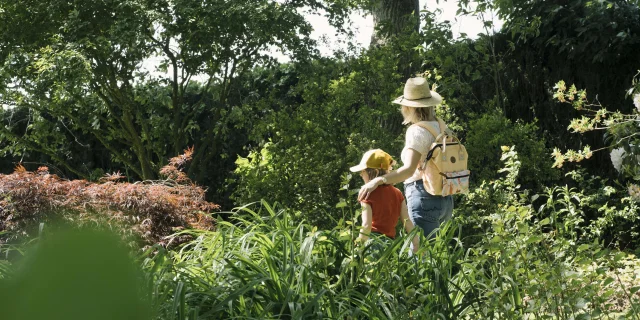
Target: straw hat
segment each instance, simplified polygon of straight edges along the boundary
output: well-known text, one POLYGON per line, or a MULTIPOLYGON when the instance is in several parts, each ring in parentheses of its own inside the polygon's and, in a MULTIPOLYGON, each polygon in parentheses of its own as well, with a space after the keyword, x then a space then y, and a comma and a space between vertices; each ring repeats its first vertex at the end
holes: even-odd
POLYGON ((415 108, 434 106, 441 104, 443 100, 441 96, 436 92, 430 90, 430 86, 427 80, 421 77, 407 79, 404 89, 404 95, 397 98, 392 103, 398 104, 409 107, 417 107, 415 108))

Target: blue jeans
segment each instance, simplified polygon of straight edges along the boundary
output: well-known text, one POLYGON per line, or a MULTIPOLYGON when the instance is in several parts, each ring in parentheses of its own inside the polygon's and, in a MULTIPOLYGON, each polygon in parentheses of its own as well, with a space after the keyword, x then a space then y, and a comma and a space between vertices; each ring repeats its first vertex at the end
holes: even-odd
POLYGON ((422 229, 425 237, 430 238, 436 237, 434 230, 439 228, 440 224, 451 219, 453 210, 453 200, 452 196, 441 197, 432 195, 427 192, 424 187, 422 181, 418 181, 405 185, 405 194, 407 202, 408 212, 410 218, 414 225, 422 229))

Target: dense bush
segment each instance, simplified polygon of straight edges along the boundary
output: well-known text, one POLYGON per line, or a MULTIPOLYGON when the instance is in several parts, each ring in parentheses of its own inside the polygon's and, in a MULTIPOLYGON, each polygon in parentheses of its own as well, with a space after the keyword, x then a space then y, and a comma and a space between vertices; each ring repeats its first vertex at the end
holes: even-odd
POLYGON ((424 318, 436 310, 454 319, 467 312, 475 301, 465 298, 463 288, 470 288, 463 272, 452 272, 460 268, 457 261, 465 255, 461 246, 449 247, 444 240, 422 251, 428 254, 420 260, 407 256, 409 240, 402 238, 391 242, 372 255, 373 245, 369 244, 364 248, 357 248, 352 243, 357 232, 350 218, 331 230, 319 230, 304 224, 294 223, 287 210, 275 210, 265 206, 259 213, 244 209, 239 212, 232 224, 222 223, 218 232, 200 232, 197 239, 178 252, 168 252, 148 259, 145 263, 149 271, 150 286, 156 294, 155 306, 162 311, 163 318, 170 319, 201 318, 259 318, 263 319, 284 318, 388 318, 407 317, 424 318), (172 300, 179 301, 178 305, 166 303, 172 300), (205 262, 196 266, 195 261, 205 262))
MULTIPOLYGON (((631 110, 621 94, 640 65, 635 53, 639 44, 638 4, 623 0, 600 2, 581 0, 567 3, 518 1, 459 1, 461 5, 478 2, 478 10, 497 9, 505 23, 500 32, 455 40, 449 21, 439 22, 439 13, 430 8, 421 14, 423 29, 406 40, 351 55, 341 53, 331 58, 316 58, 310 27, 299 7, 308 4, 312 10, 324 8, 333 24, 340 24, 350 9, 364 1, 291 1, 282 6, 267 0, 212 3, 183 1, 156 6, 139 0, 120 7, 102 3, 66 3, 51 7, 51 1, 36 1, 30 6, 9 6, 1 15, 11 22, 0 27, 6 50, 1 50, 0 99, 8 108, 0 108, 0 151, 4 157, 0 171, 9 172, 13 161, 25 160, 27 169, 45 163, 60 177, 98 178, 106 172, 122 170, 130 180, 155 179, 168 154, 174 154, 188 145, 196 145, 195 165, 188 172, 193 181, 210 189, 207 198, 228 208, 261 198, 276 199, 307 216, 318 217, 335 205, 341 171, 368 147, 382 147, 397 156, 401 147, 399 115, 389 102, 401 89, 405 79, 398 74, 403 54, 411 52, 421 56, 421 63, 412 62, 409 69, 433 72, 439 91, 446 99, 450 123, 465 138, 471 121, 496 108, 518 128, 518 120, 537 125, 534 136, 554 146, 575 148, 585 144, 570 138, 564 131, 575 111, 556 107, 548 87, 562 78, 599 93, 599 99, 611 109, 631 110), (237 156, 259 158, 264 148, 272 156, 270 174, 250 163, 235 172, 237 156), (152 77, 141 69, 142 61, 158 55, 160 71, 178 71, 152 77), (280 65, 262 49, 278 47, 293 58, 291 63, 280 65), (173 53, 164 43, 195 35, 189 42, 180 42, 173 53), (33 24, 28 17, 46 14, 50 25, 33 24), (227 50, 233 39, 254 39, 237 43, 237 50, 227 50), (210 81, 192 81, 191 75, 210 75, 210 81), (217 30, 227 30, 229 38, 219 36, 217 30), (244 173, 259 169, 255 179, 244 173), (284 185, 283 190, 272 191, 272 185, 284 185)), ((523 157, 522 183, 530 180, 527 146, 519 144, 523 157)), ((591 173, 613 173, 613 167, 587 163, 591 173)), ((591 134, 584 140, 595 148, 602 145, 601 134, 591 134)), ((549 177, 543 169, 534 168, 537 178, 549 177)), ((476 176, 492 177, 492 167, 476 176)), ((607 157, 602 154, 595 155, 602 164, 607 157)))
POLYGON ((482 185, 467 196, 456 212, 467 237, 465 242, 471 246, 479 266, 496 277, 490 283, 497 288, 488 293, 489 311, 483 318, 518 318, 529 313, 538 318, 550 317, 561 319, 594 318, 599 319, 625 310, 636 318, 639 311, 635 296, 639 288, 638 276, 630 271, 629 265, 639 265, 634 255, 627 256, 623 253, 609 252, 596 235, 580 237, 582 212, 572 202, 583 196, 572 190, 565 194, 558 188, 549 189, 547 201, 552 207, 534 205, 542 196, 523 189, 516 182, 522 164, 513 148, 503 147, 502 159, 506 166, 499 171, 506 173, 506 177, 482 185), (506 304, 514 309, 500 309, 506 304), (553 197, 560 192, 564 197, 553 197))
POLYGON ((589 175, 582 169, 568 174, 576 187, 564 186, 558 186, 547 189, 541 200, 547 199, 540 207, 540 212, 550 218, 559 228, 571 233, 573 238, 585 241, 601 241, 618 249, 640 252, 640 207, 638 201, 633 198, 623 186, 597 176, 589 175))
POLYGON ((559 177, 559 170, 551 168, 553 162, 550 157, 543 156, 551 152, 545 147, 545 141, 539 137, 537 133, 538 129, 535 123, 527 124, 520 122, 513 122, 502 115, 498 110, 494 112, 485 114, 478 119, 470 121, 466 135, 466 146, 470 155, 469 162, 469 167, 473 174, 473 181, 480 183, 484 180, 489 181, 498 178, 498 170, 501 166, 500 159, 500 147, 504 145, 517 145, 522 163, 522 169, 518 181, 528 187, 539 187, 559 177))
POLYGON ((550 199, 545 206, 554 208, 560 203, 570 214, 577 227, 577 232, 593 237, 599 237, 622 248, 638 251, 638 202, 640 202, 640 188, 637 183, 640 179, 640 126, 640 83, 636 75, 632 82, 632 87, 627 90, 627 96, 633 97, 633 102, 628 104, 637 108, 630 113, 607 110, 597 99, 590 101, 586 89, 579 90, 575 85, 567 86, 563 80, 556 84, 554 97, 559 101, 570 105, 577 111, 581 113, 581 117, 572 119, 568 128, 570 132, 584 134, 595 131, 604 131, 605 142, 610 146, 597 149, 587 144, 580 149, 562 151, 558 148, 554 149, 553 155, 555 159, 554 167, 563 167, 565 163, 580 162, 586 163, 597 162, 596 153, 607 158, 606 164, 611 165, 617 171, 614 177, 603 177, 587 174, 583 171, 575 171, 567 173, 574 181, 575 188, 556 188, 547 192, 550 199), (609 183, 610 178, 616 179, 609 183))
MULTIPOLYGON (((640 279, 634 270, 640 263, 634 256, 606 250, 596 243, 573 238, 571 232, 562 231, 557 222, 534 209, 531 203, 535 199, 516 184, 520 163, 514 149, 507 149, 503 156, 505 177, 476 189, 455 212, 455 221, 444 225, 437 238, 421 246, 417 256, 408 257, 409 237, 401 232, 398 238, 383 244, 372 241, 360 247, 353 245, 358 233, 358 213, 347 210, 333 216, 342 217, 335 228, 326 230, 293 221, 290 210, 273 208, 264 203, 257 212, 246 208, 239 209, 229 222, 220 223, 217 232, 195 232, 196 239, 177 251, 162 251, 143 260, 149 288, 154 294, 154 305, 163 319, 258 318, 264 319, 293 318, 495 319, 537 318, 572 319, 602 319, 617 313, 637 318, 640 279), (481 232, 474 234, 464 230, 474 223, 481 232), (479 207, 487 211, 471 216, 479 207)), ((571 215, 568 211, 559 210, 558 216, 565 221, 571 215)))
POLYGON ((358 162, 363 152, 371 148, 381 148, 398 158, 403 144, 398 138, 403 131, 402 121, 396 107, 389 102, 402 86, 403 82, 395 71, 396 59, 391 50, 379 49, 361 57, 337 61, 330 59, 319 60, 310 65, 298 65, 290 71, 298 80, 283 97, 273 96, 260 100, 250 108, 264 112, 261 120, 254 125, 252 135, 258 146, 246 157, 239 157, 234 179, 229 179, 230 185, 236 188, 232 196, 237 205, 267 199, 275 199, 284 206, 299 213, 313 225, 331 226, 331 219, 327 216, 339 201, 339 195, 336 191, 341 185, 343 175, 353 163, 358 162))
MULTIPOLYGON (((173 236, 179 238, 188 235, 193 239, 176 250, 168 250, 158 245, 148 249, 140 258, 145 274, 142 289, 158 319, 217 319, 221 318, 300 319, 350 318, 437 319, 517 319, 521 318, 584 319, 605 319, 618 316, 635 319, 640 315, 640 278, 637 273, 640 263, 634 256, 606 249, 590 237, 581 237, 577 232, 581 223, 569 202, 557 197, 549 200, 556 207, 537 210, 533 204, 542 198, 520 188, 516 181, 521 165, 514 148, 503 148, 504 176, 477 188, 465 198, 454 213, 455 219, 443 225, 436 238, 423 244, 416 256, 408 256, 411 236, 400 231, 397 239, 380 242, 373 240, 359 246, 353 243, 358 234, 359 213, 348 209, 332 211, 338 220, 335 228, 326 230, 294 221, 289 210, 270 206, 263 202, 256 212, 247 207, 238 209, 228 222, 219 222, 216 231, 185 230, 173 236)), ((14 262, 0 260, 0 287, 7 288, 21 275, 14 262)), ((72 257, 80 245, 70 242, 71 252, 56 248, 66 256, 72 257)), ((37 295, 46 297, 59 288, 44 286, 37 295)), ((0 244, 2 257, 15 248, 0 244)), ((103 267, 96 276, 109 277, 111 272, 103 267)), ((45 233, 44 242, 35 244, 52 247, 45 233)), ((551 194, 563 194, 557 190, 551 190, 551 194)), ((45 277, 38 283, 49 283, 45 277)))
POLYGON ((212 229, 215 223, 210 214, 219 207, 204 200, 205 191, 192 183, 180 169, 191 157, 191 150, 187 150, 185 154, 174 158, 160 172, 167 180, 134 183, 116 182, 123 177, 119 174, 107 175, 101 183, 94 183, 83 180, 64 180, 55 175, 49 173, 47 167, 42 167, 36 172, 29 172, 19 165, 14 173, 7 175, 0 175, 0 231, 8 233, 4 237, 0 234, 0 239, 5 238, 9 239, 29 234, 33 236, 38 224, 45 222, 69 222, 75 225, 98 225, 107 226, 135 239, 141 240, 147 244, 161 243, 168 244, 166 236, 185 228, 212 229))

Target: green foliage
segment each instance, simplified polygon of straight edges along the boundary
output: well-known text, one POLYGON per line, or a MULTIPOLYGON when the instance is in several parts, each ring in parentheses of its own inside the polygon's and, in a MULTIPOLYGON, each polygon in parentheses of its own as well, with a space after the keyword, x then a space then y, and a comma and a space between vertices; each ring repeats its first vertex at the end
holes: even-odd
POLYGON ((640 248, 640 229, 639 218, 640 208, 637 202, 627 192, 626 188, 618 184, 612 184, 608 179, 604 179, 597 176, 587 174, 584 170, 570 171, 567 175, 573 180, 572 184, 579 187, 571 187, 567 186, 548 188, 545 195, 547 199, 546 203, 540 207, 539 212, 549 217, 553 223, 557 223, 557 229, 569 234, 563 235, 574 240, 581 239, 583 241, 602 241, 606 244, 622 249, 633 250, 640 248))
MULTIPOLYGON (((637 1, 595 1, 583 0, 558 2, 554 1, 488 0, 468 1, 460 1, 459 14, 474 14, 481 17, 486 9, 495 10, 504 23, 501 30, 495 34, 487 29, 485 35, 472 42, 475 48, 451 56, 451 60, 465 68, 467 64, 459 56, 469 56, 471 63, 479 61, 468 70, 479 70, 482 77, 474 81, 459 71, 457 78, 472 88, 466 100, 472 102, 478 99, 480 104, 494 100, 506 117, 513 121, 520 119, 526 123, 535 122, 551 147, 558 147, 562 149, 581 149, 587 144, 594 150, 604 147, 602 134, 595 133, 587 134, 580 142, 565 131, 571 119, 579 116, 579 112, 568 108, 558 108, 548 88, 561 79, 598 94, 598 100, 610 111, 630 112, 632 107, 621 94, 629 88, 629 80, 639 68, 637 57, 632 52, 640 51, 640 8, 637 1), (479 59, 473 57, 478 53, 479 59)), ((616 174, 612 166, 602 165, 610 159, 604 154, 594 154, 594 161, 583 164, 592 173, 611 175, 616 174)))
MULTIPOLYGON (((575 319, 581 318, 604 319, 615 313, 637 320, 639 308, 637 300, 640 281, 634 269, 639 263, 635 257, 604 249, 598 243, 574 238, 569 230, 572 213, 559 209, 553 219, 535 211, 532 202, 539 197, 530 195, 516 184, 521 164, 514 148, 506 148, 503 155, 505 177, 476 189, 455 213, 456 219, 443 225, 436 239, 423 244, 416 256, 407 257, 411 235, 401 233, 398 239, 377 243, 375 239, 358 248, 353 242, 358 234, 358 212, 346 211, 334 229, 324 230, 294 221, 291 210, 273 208, 263 202, 258 212, 242 207, 215 232, 196 232, 197 239, 175 252, 160 252, 144 260, 148 290, 154 292, 154 306, 163 319, 205 319, 222 317, 261 318, 409 318, 432 319, 434 314, 444 319, 499 319, 532 318, 575 319), (473 235, 464 229, 473 224, 481 231, 473 235), (488 211, 473 215, 479 206, 488 211)), ((560 208, 565 203, 554 200, 560 208)))
MULTIPOLYGON (((484 34, 480 34, 476 40, 470 40, 463 35, 462 39, 453 40, 452 27, 449 21, 438 22, 437 12, 425 12, 424 43, 420 49, 423 53, 424 65, 428 70, 435 70, 439 93, 444 96, 449 118, 447 123, 456 128, 465 129, 469 121, 477 118, 484 113, 496 108, 504 110, 504 88, 501 82, 501 78, 504 67, 501 56, 509 52, 496 52, 494 48, 495 39, 484 34)), ((461 130, 462 137, 467 131, 461 130)))
POLYGON ((118 237, 112 234, 88 230, 67 231, 46 235, 27 250, 22 260, 16 263, 14 270, 7 279, 3 279, 5 261, 0 260, 0 304, 3 311, 3 319, 11 320, 18 319, 34 320, 39 319, 69 319, 73 320, 90 318, 95 319, 152 319, 149 301, 143 295, 140 267, 136 266, 127 249, 119 241, 118 237))
MULTIPOLYGON (((193 180, 209 188, 208 198, 225 206, 270 198, 321 221, 337 202, 341 173, 367 148, 380 147, 399 156, 402 129, 399 112, 388 102, 400 92, 404 79, 400 75, 408 70, 429 75, 447 101, 440 113, 464 140, 472 122, 487 121, 484 115, 499 110, 511 122, 509 131, 493 141, 497 144, 517 144, 523 159, 522 183, 538 186, 558 176, 533 160, 541 154, 540 140, 562 148, 577 148, 580 142, 568 138, 564 129, 577 112, 566 108, 556 108, 548 86, 562 78, 598 92, 600 101, 625 112, 632 107, 619 95, 636 69, 640 29, 637 1, 574 1, 563 3, 548 1, 475 1, 475 11, 465 7, 473 1, 460 1, 460 14, 481 14, 486 9, 495 9, 505 22, 502 32, 491 34, 492 21, 485 21, 484 33, 474 40, 464 38, 455 41, 449 21, 439 21, 439 12, 427 10, 419 14, 424 26, 419 33, 401 35, 354 57, 343 52, 330 59, 318 59, 302 7, 326 14, 341 32, 350 33, 344 19, 355 6, 371 10, 377 1, 362 0, 240 1, 130 1, 117 4, 105 0, 91 3, 36 1, 27 6, 13 0, 2 3, 0 34, 0 102, 13 108, 1 111, 0 149, 9 168, 13 161, 44 163, 61 175, 94 179, 106 172, 122 171, 130 180, 153 179, 168 157, 195 145, 194 163, 187 171, 193 180), (278 66, 266 50, 276 48, 294 59, 292 63, 278 66), (160 61, 159 69, 168 73, 151 75, 141 65, 149 58, 160 61), (269 154, 269 165, 259 168, 263 151, 269 154), (237 157, 253 159, 235 170, 237 157)), ((498 156, 484 149, 475 165, 478 179, 493 179, 497 166, 490 167, 498 156)), ((587 136, 584 143, 598 148, 603 139, 596 134, 587 136)), ((621 145, 629 156, 640 144, 629 141, 621 145)), ((613 168, 587 164, 593 172, 613 173, 613 168)), ((620 135, 633 129, 631 125, 610 137, 619 140, 620 135)), ((609 158, 596 154, 599 164, 609 158)), ((631 168, 632 157, 626 157, 627 168, 631 168)))
POLYGON ((537 133, 538 129, 535 123, 525 124, 519 121, 514 123, 503 116, 500 111, 487 113, 479 118, 469 122, 465 144, 470 155, 469 167, 473 174, 473 181, 477 183, 496 179, 498 170, 501 166, 500 161, 500 147, 507 145, 517 145, 522 161, 522 172, 519 176, 518 182, 529 187, 539 187, 559 178, 559 171, 551 168, 552 160, 539 156, 548 153, 544 139, 540 139, 537 133))
MULTIPOLYGON (((640 143, 638 125, 640 118, 637 114, 625 114, 619 111, 611 112, 597 102, 589 103, 586 90, 578 90, 574 84, 568 90, 564 81, 559 81, 555 86, 556 92, 554 96, 559 102, 570 103, 574 109, 586 113, 580 118, 573 118, 568 128, 573 133, 584 133, 597 130, 606 130, 605 140, 611 143, 612 148, 618 148, 611 153, 611 159, 617 172, 640 181, 640 166, 637 161, 640 156, 640 151, 638 147, 640 143)), ((579 162, 592 156, 594 152, 601 150, 593 150, 588 145, 579 151, 569 150, 563 155, 557 147, 554 153, 556 160, 554 166, 561 167, 565 161, 572 162, 579 162)), ((637 79, 633 78, 634 87, 628 90, 628 95, 633 95, 634 103, 640 113, 640 96, 635 92, 640 92, 640 85, 636 85, 637 79)))
POLYGON ((195 144, 194 161, 189 173, 196 181, 219 185, 246 141, 246 130, 241 130, 253 119, 239 111, 248 89, 242 78, 256 66, 271 65, 276 61, 267 54, 269 49, 277 49, 300 61, 315 55, 314 43, 309 37, 311 29, 300 8, 306 6, 313 11, 322 9, 334 24, 341 23, 353 3, 349 1, 291 1, 283 4, 268 0, 222 1, 206 2, 186 0, 176 1, 147 1, 131 0, 116 3, 111 1, 76 2, 34 1, 26 5, 18 1, 3 1, 0 13, 0 19, 5 22, 0 27, 0 105, 12 107, 3 113, 3 119, 17 117, 12 121, 23 126, 0 126, 1 151, 17 156, 36 154, 79 177, 88 178, 94 169, 121 169, 133 180, 157 178, 156 173, 167 157, 195 144), (160 62, 158 74, 152 75, 144 68, 151 58, 160 62), (96 148, 103 152, 94 157, 77 155, 92 153, 96 148))
POLYGON ((504 147, 502 156, 504 177, 476 188, 454 213, 454 221, 445 223, 434 240, 424 240, 416 256, 409 256, 409 246, 414 234, 399 233, 397 239, 372 239, 363 245, 357 245, 359 212, 347 209, 333 212, 339 220, 334 228, 323 230, 292 218, 292 210, 275 208, 262 201, 256 212, 247 206, 239 209, 215 231, 188 230, 174 236, 192 235, 194 239, 173 252, 157 246, 148 249, 140 258, 144 271, 143 283, 133 287, 140 279, 124 260, 121 248, 103 248, 101 238, 62 237, 67 243, 45 233, 37 245, 43 249, 39 259, 25 259, 27 268, 14 268, 14 263, 0 262, 0 288, 16 288, 10 299, 0 299, 0 304, 18 301, 24 297, 48 298, 42 309, 12 308, 2 310, 33 310, 33 315, 43 312, 62 312, 71 319, 81 311, 85 315, 99 309, 105 317, 133 309, 104 310, 94 302, 127 300, 125 306, 132 306, 141 301, 135 294, 142 291, 148 300, 138 305, 144 310, 147 301, 158 319, 205 319, 238 318, 281 319, 371 318, 390 319, 464 319, 515 319, 519 318, 552 319, 610 319, 614 314, 636 320, 640 314, 640 278, 637 274, 640 260, 631 255, 605 249, 590 238, 576 237, 575 228, 581 223, 571 208, 575 192, 552 190, 557 196, 549 201, 556 206, 536 210, 533 204, 541 198, 522 189, 516 182, 522 165, 514 148, 504 147), (96 297, 94 283, 104 289, 102 298, 79 305, 75 303, 96 297), (468 232, 469 227, 477 228, 475 233, 468 232), (37 293, 31 291, 39 283, 37 293))
POLYGON ((508 175, 490 184, 484 184, 472 192, 457 212, 463 219, 459 218, 471 232, 465 231, 476 243, 472 249, 473 260, 489 274, 479 285, 490 289, 485 292, 486 304, 481 318, 502 318, 511 319, 530 315, 536 318, 574 319, 581 318, 603 318, 614 312, 627 312, 630 317, 638 317, 638 305, 630 300, 620 304, 618 299, 632 299, 638 279, 626 270, 623 278, 618 273, 621 260, 626 254, 612 252, 603 248, 595 237, 578 237, 579 227, 583 220, 575 202, 580 195, 567 188, 559 188, 549 191, 549 195, 547 203, 553 207, 542 206, 538 211, 533 205, 541 196, 532 194, 527 190, 523 190, 515 183, 522 165, 513 147, 504 149, 502 158, 506 167, 500 170, 508 175))
MULTIPOLYGON (((450 320, 465 314, 473 302, 466 299, 464 292, 470 285, 457 261, 463 258, 464 252, 460 246, 449 246, 447 241, 440 241, 422 249, 425 262, 407 256, 410 238, 402 237, 382 245, 379 251, 375 251, 373 242, 356 248, 353 241, 358 234, 357 215, 343 219, 335 229, 322 230, 303 224, 293 223, 288 210, 277 210, 265 204, 260 213, 241 208, 233 220, 234 224, 223 223, 215 233, 199 233, 198 239, 179 252, 168 252, 146 260, 150 288, 157 293, 155 304, 162 309, 162 317, 168 319, 184 319, 195 315, 201 319, 234 317, 271 319, 276 318, 405 318, 410 316, 422 318, 437 311, 450 320), (194 261, 202 261, 196 267, 194 261)), ((456 232, 449 228, 445 235, 450 239, 456 232)))
MULTIPOLYGON (((595 205, 586 200, 587 205, 583 204, 584 195, 580 192, 589 192, 586 188, 593 188, 593 183, 587 183, 597 179, 593 177, 586 179, 577 174, 571 175, 581 184, 581 190, 573 192, 582 195, 575 197, 581 206, 595 207, 604 214, 598 217, 589 227, 590 231, 608 234, 606 238, 621 246, 626 247, 629 242, 629 248, 637 248, 637 204, 640 200, 640 188, 637 183, 640 179, 640 132, 638 124, 640 123, 640 85, 635 77, 632 88, 628 90, 628 95, 633 97, 633 104, 637 109, 631 114, 625 114, 619 111, 611 112, 598 103, 590 103, 587 98, 586 90, 578 90, 574 84, 568 90, 564 81, 558 82, 555 87, 557 90, 554 96, 561 102, 570 102, 574 109, 587 113, 580 118, 573 119, 568 129, 581 134, 597 130, 606 130, 605 141, 611 144, 610 160, 614 167, 619 173, 623 184, 626 178, 636 180, 632 183, 627 183, 627 190, 622 191, 625 196, 618 195, 616 201, 612 204, 600 202, 595 205)), ((575 151, 570 149, 563 153, 557 148, 552 152, 555 159, 554 166, 560 167, 566 162, 577 162, 591 158, 594 153, 603 149, 592 150, 588 144, 581 150, 575 151)), ((604 187, 604 191, 608 196, 616 192, 616 189, 604 187)), ((569 190, 563 192, 568 195, 569 190)))
POLYGON ((381 148, 392 154, 400 155, 402 144, 398 139, 403 129, 399 113, 388 97, 394 96, 401 84, 394 70, 395 58, 389 50, 379 49, 359 58, 343 61, 319 60, 308 66, 295 66, 292 71, 297 81, 284 98, 271 96, 257 102, 253 109, 265 110, 261 120, 254 126, 252 138, 260 142, 260 147, 252 151, 248 157, 237 159, 236 178, 229 181, 237 185, 233 197, 236 203, 246 203, 272 198, 292 210, 304 212, 304 216, 311 224, 327 226, 332 220, 328 215, 340 198, 336 191, 341 185, 341 176, 354 163, 358 162, 363 152, 371 148, 381 148))

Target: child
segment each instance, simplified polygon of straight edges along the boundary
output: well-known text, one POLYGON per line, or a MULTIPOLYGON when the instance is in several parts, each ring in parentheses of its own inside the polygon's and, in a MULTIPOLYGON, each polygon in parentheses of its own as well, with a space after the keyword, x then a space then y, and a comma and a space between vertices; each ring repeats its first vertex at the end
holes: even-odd
MULTIPOLYGON (((376 233, 394 239, 396 235, 395 228, 400 217, 408 234, 413 230, 414 226, 408 215, 408 210, 401 191, 391 185, 385 185, 379 187, 371 193, 367 199, 361 201, 362 211, 362 225, 358 239, 363 242, 367 240, 371 232, 376 233)), ((394 162, 390 155, 380 149, 368 150, 364 155, 360 164, 350 168, 350 172, 359 172, 365 183, 379 176, 386 174, 391 168, 394 162)), ((412 241, 412 246, 414 254, 418 249, 419 241, 417 234, 412 241)))

